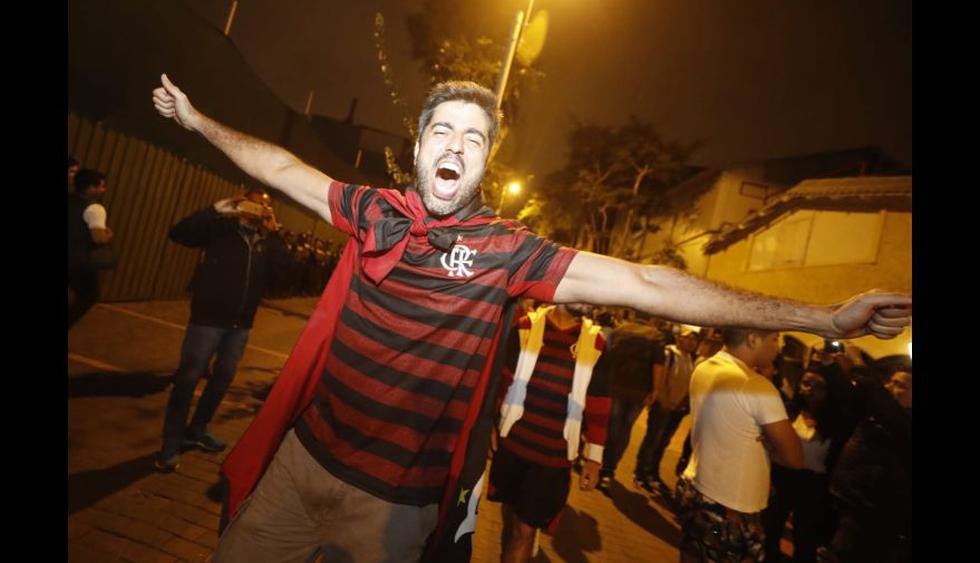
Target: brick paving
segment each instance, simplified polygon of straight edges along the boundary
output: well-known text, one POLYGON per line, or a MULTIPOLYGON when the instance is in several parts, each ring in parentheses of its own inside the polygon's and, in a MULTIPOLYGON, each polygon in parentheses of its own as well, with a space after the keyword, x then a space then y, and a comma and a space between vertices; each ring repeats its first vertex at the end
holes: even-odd
MULTIPOLYGON (((170 474, 156 473, 151 462, 158 447, 170 377, 176 367, 189 305, 185 302, 141 302, 97 306, 69 333, 69 485, 68 549, 70 562, 207 562, 216 545, 220 506, 217 487, 219 467, 224 455, 194 451, 185 453, 178 471, 170 474)), ((645 417, 634 426, 634 437, 620 467, 611 500, 597 491, 587 493, 577 490, 577 476, 557 534, 540 536, 540 551, 533 561, 610 562, 677 560, 678 526, 666 503, 633 488, 629 480, 645 417)), ((238 374, 210 429, 232 444, 240 437, 260 405, 316 300, 308 298, 267 301, 260 310, 238 374)), ((500 507, 485 500, 481 502, 473 556, 474 563, 500 561, 500 507)), ((663 476, 667 478, 680 450, 680 431, 665 456, 663 476)))

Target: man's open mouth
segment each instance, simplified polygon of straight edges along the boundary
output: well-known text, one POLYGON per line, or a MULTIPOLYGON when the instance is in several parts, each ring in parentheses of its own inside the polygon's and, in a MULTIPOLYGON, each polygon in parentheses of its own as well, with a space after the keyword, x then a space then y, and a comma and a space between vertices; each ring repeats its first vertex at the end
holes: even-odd
POLYGON ((434 191, 434 195, 442 199, 451 199, 456 193, 462 170, 462 165, 454 160, 446 159, 438 164, 435 172, 434 191))

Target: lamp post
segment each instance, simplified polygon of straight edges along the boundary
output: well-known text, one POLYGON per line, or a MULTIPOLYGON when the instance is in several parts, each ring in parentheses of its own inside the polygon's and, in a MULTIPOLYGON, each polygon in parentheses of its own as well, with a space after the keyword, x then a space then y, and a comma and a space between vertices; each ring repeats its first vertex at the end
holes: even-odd
POLYGON ((237 9, 238 4, 237 0, 233 0, 226 22, 224 33, 225 36, 229 36, 237 9))
POLYGON ((526 11, 517 13, 516 19, 507 53, 503 63, 501 74, 498 80, 496 91, 496 110, 501 108, 504 92, 519 42, 525 28, 535 0, 529 0, 526 11))

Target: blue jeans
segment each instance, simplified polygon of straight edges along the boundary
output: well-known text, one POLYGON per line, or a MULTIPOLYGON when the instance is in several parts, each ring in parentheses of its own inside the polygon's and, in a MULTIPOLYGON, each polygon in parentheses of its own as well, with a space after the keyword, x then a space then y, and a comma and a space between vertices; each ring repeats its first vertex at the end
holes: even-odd
POLYGON ((611 405, 608 431, 603 456, 602 467, 600 471, 601 475, 612 477, 615 473, 617 466, 629 444, 632 428, 635 422, 643 408, 643 400, 632 400, 613 398, 611 405))
POLYGON ((161 456, 166 457, 178 453, 184 436, 195 438, 202 436, 231 384, 248 340, 250 328, 221 328, 189 324, 182 344, 180 365, 175 376, 175 381, 166 408, 161 456), (191 424, 184 429, 196 385, 207 369, 211 357, 216 355, 211 375, 199 400, 191 424))
POLYGON ((659 466, 671 438, 676 431, 686 412, 683 408, 672 411, 668 411, 656 403, 650 406, 648 413, 647 428, 637 456, 636 467, 634 471, 635 477, 639 479, 652 478, 659 480, 659 466))

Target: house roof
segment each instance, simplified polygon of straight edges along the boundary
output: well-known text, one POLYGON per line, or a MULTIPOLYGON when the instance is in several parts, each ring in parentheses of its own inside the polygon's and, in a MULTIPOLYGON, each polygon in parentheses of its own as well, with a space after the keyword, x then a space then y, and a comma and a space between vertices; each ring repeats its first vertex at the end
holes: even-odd
POLYGON ((753 212, 737 225, 726 226, 705 245, 704 252, 709 255, 722 251, 733 244, 766 227, 787 213, 798 210, 810 210, 864 212, 874 212, 882 210, 908 212, 912 211, 912 176, 862 176, 855 177, 805 180, 774 198, 761 209, 753 212))

